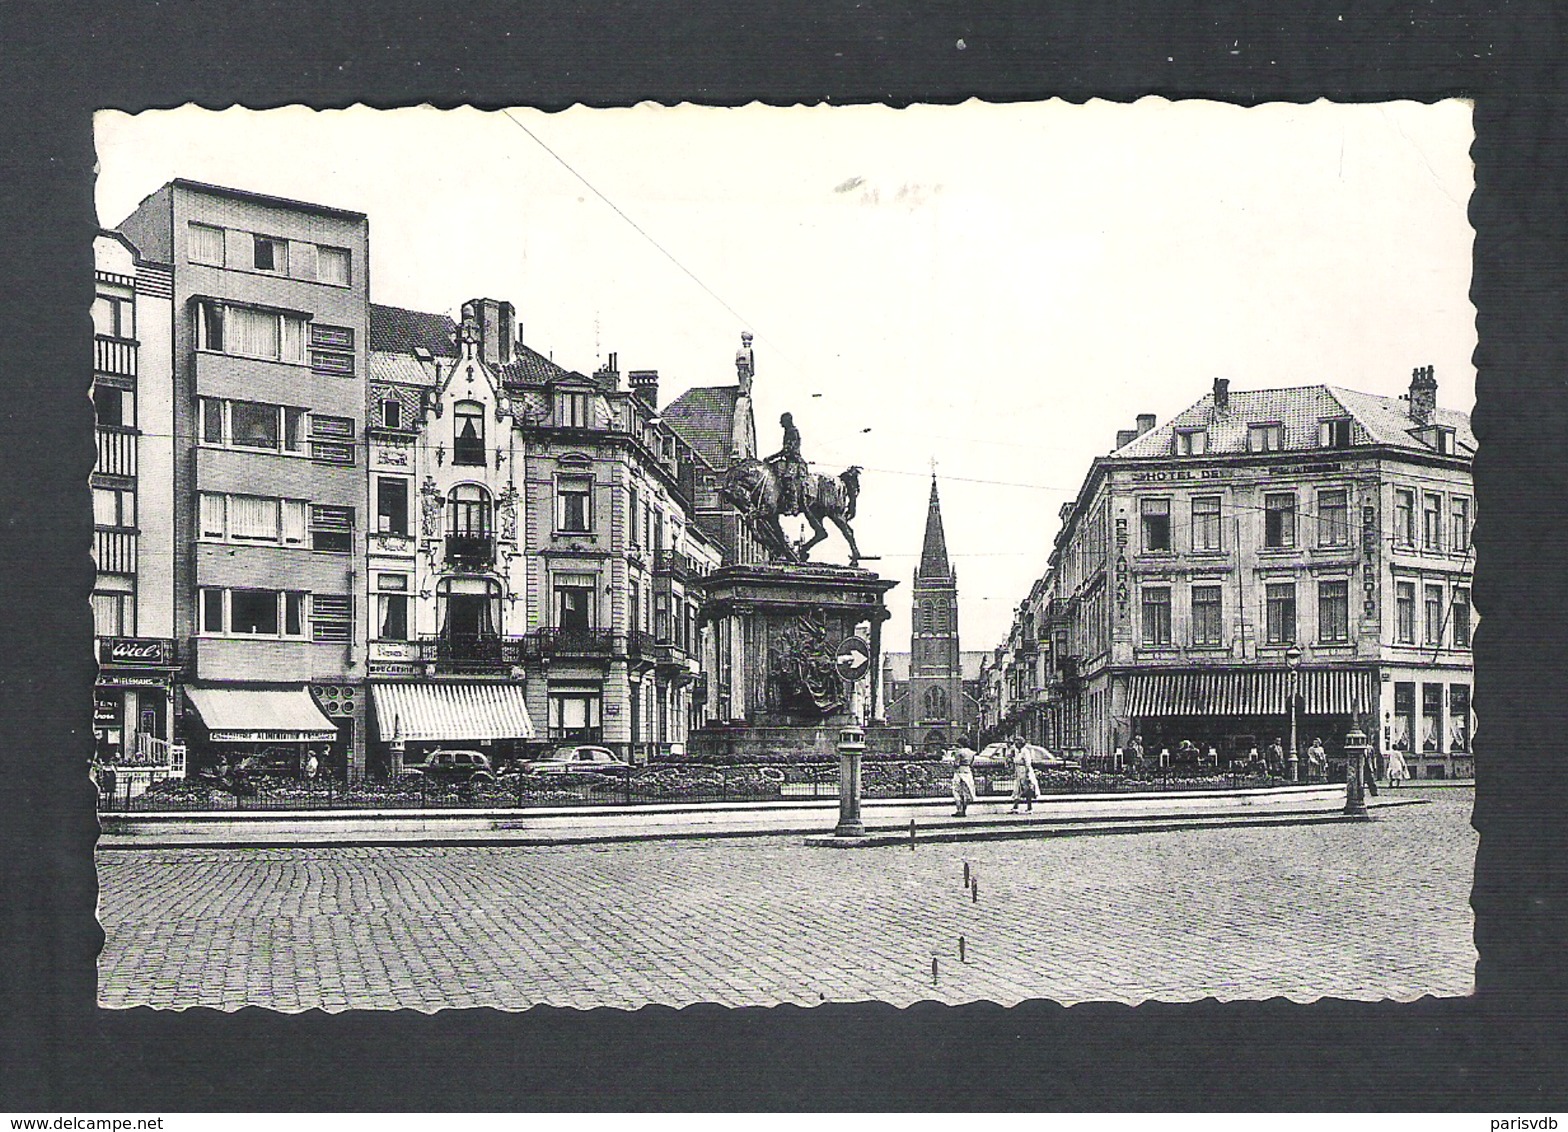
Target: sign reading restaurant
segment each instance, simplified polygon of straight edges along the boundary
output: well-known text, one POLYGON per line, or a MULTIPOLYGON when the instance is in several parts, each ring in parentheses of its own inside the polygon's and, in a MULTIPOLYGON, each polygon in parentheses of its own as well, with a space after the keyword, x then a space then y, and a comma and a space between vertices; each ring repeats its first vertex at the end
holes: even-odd
POLYGON ((100 661, 106 663, 148 667, 168 667, 174 665, 174 642, 170 639, 115 637, 101 643, 100 661))

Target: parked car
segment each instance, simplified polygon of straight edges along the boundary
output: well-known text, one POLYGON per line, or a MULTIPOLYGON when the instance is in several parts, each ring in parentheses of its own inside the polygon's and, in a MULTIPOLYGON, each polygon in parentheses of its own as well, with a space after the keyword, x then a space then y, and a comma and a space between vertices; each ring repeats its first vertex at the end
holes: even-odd
POLYGON ((630 768, 629 763, 619 758, 607 748, 590 745, 579 745, 558 748, 547 758, 522 762, 520 768, 524 773, 537 774, 618 771, 630 768))
POLYGON ((495 774, 488 757, 480 752, 468 750, 437 750, 429 753, 423 761, 407 766, 405 770, 406 774, 442 783, 474 783, 495 781, 495 774))
MULTIPOLYGON (((974 770, 987 772, 1006 771, 1011 769, 1011 752, 1007 743, 992 743, 985 747, 974 759, 974 770)), ((1029 754, 1032 765, 1038 769, 1059 769, 1070 766, 1068 761, 1045 748, 1034 744, 1025 744, 1024 748, 1029 754)))

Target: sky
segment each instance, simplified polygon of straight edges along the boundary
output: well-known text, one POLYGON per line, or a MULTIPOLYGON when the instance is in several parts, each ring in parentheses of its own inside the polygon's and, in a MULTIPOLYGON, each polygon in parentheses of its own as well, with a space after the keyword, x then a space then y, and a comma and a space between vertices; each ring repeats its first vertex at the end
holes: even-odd
MULTIPOLYGON (((1238 391, 1323 382, 1390 396, 1406 391, 1414 366, 1434 365, 1441 406, 1467 412, 1473 407, 1475 324, 1470 300, 1471 109, 1468 102, 1235 106, 1149 99, 1130 104, 1054 102, 940 107, 640 107, 557 111, 317 110, 101 112, 97 119, 99 221, 111 228, 168 179, 182 177, 360 211, 370 218, 372 301, 455 315, 466 298, 511 300, 528 344, 568 368, 589 374, 613 350, 622 369, 658 369, 664 404, 692 385, 732 384, 740 332, 755 334, 758 441, 766 453, 779 447, 778 414, 791 411, 816 471, 864 467, 856 534, 869 568, 903 583, 890 593, 884 648, 908 648, 909 586, 920 549, 933 464, 959 587, 961 647, 987 651, 1005 637, 1014 610, 1045 566, 1063 504, 1074 497, 1091 463, 1144 411, 1164 420, 1201 398, 1221 375, 1238 391)), ((835 531, 813 556, 841 563, 848 553, 835 531)))

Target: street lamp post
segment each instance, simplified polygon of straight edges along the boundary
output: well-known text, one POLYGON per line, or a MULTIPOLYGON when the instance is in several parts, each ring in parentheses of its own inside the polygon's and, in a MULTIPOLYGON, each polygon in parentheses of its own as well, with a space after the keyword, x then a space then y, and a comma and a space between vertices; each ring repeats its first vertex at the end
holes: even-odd
POLYGON ((855 722, 841 727, 837 748, 839 760, 840 808, 839 820, 833 836, 841 838, 864 838, 866 834, 860 811, 861 791, 861 760, 865 747, 863 729, 855 722))
POLYGON ((1292 645, 1285 653, 1290 672, 1289 689, 1290 717, 1290 744, 1287 759, 1289 774, 1288 779, 1293 785, 1298 781, 1299 763, 1297 726, 1298 720, 1297 704, 1299 680, 1299 667, 1303 652, 1298 646, 1292 645))

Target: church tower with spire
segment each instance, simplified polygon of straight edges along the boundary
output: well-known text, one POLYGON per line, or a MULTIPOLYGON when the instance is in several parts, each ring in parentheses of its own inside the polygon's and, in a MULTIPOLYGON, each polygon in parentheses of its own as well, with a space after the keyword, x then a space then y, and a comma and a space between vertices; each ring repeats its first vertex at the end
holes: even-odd
POLYGON ((927 749, 960 743, 969 729, 959 636, 956 574, 949 560, 936 477, 933 473, 920 561, 914 576, 912 591, 911 642, 901 723, 910 746, 927 749))

